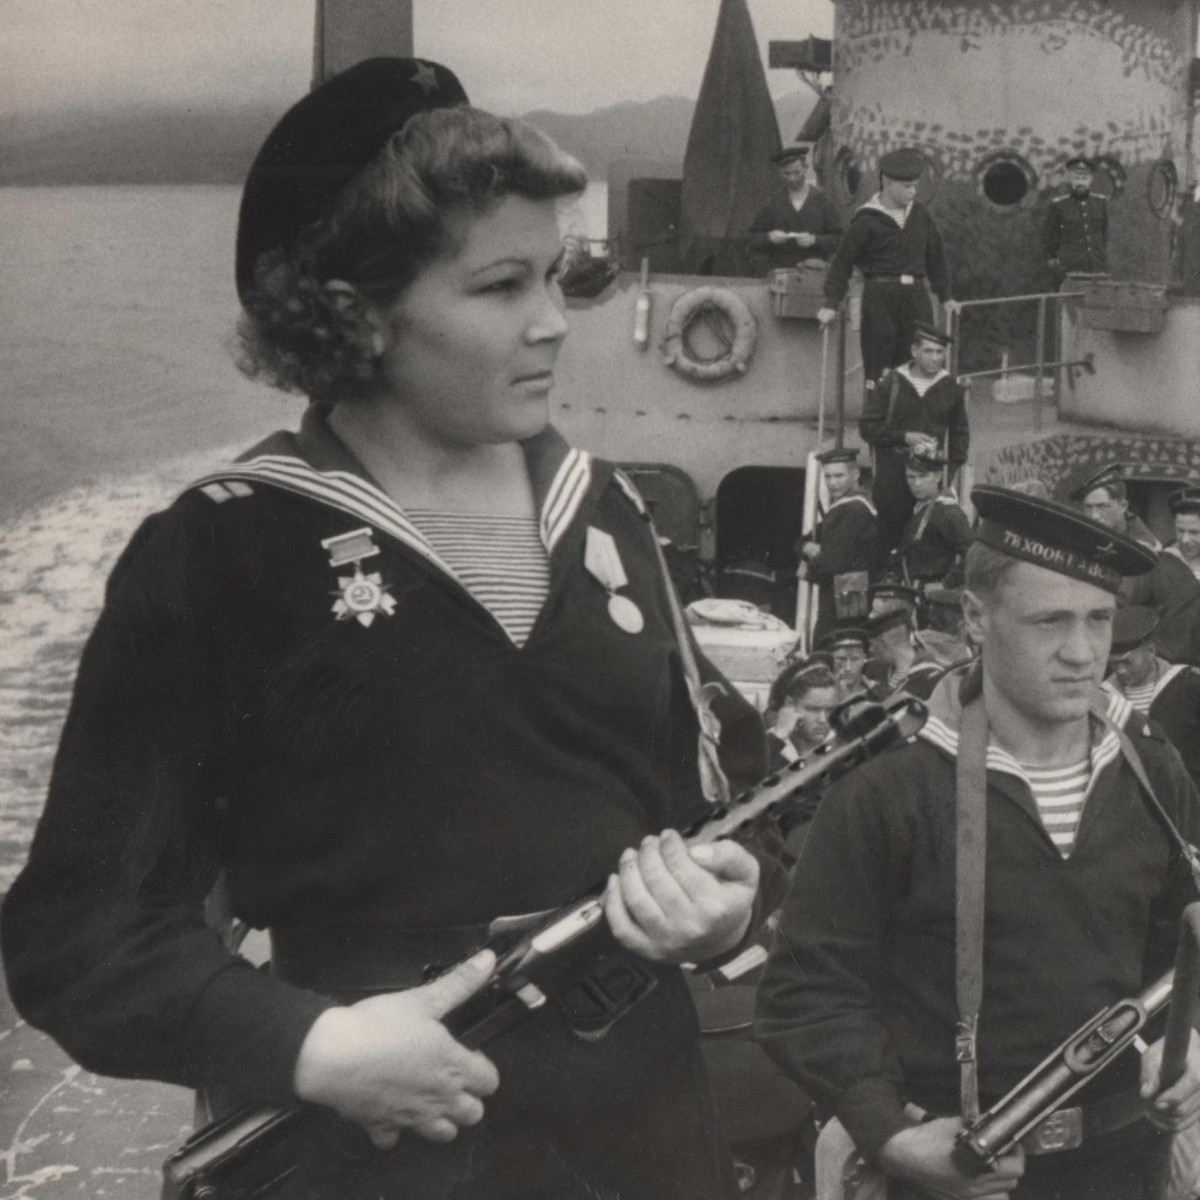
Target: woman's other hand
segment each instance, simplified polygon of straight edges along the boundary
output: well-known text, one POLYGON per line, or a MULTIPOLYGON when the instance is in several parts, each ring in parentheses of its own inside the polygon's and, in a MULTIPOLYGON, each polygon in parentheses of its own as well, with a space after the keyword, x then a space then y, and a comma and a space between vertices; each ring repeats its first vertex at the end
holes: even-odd
POLYGON ((294 1074, 294 1089, 300 1100, 325 1105, 364 1128, 379 1149, 391 1149, 405 1128, 433 1141, 452 1141, 460 1128, 478 1123, 484 1112, 481 1098, 494 1093, 500 1081, 494 1065, 481 1053, 469 1050, 453 1038, 440 1019, 485 984, 495 966, 495 954, 485 950, 442 977, 410 990, 370 997, 351 1006, 328 1009, 315 1021, 301 1047, 294 1074))
POLYGON ((759 862, 743 847, 725 840, 689 849, 680 834, 670 829, 658 837, 647 837, 638 850, 627 849, 622 856, 617 874, 610 876, 604 898, 605 912, 616 939, 627 948, 650 960, 678 963, 701 962, 727 952, 742 940, 749 926, 759 880, 759 862))

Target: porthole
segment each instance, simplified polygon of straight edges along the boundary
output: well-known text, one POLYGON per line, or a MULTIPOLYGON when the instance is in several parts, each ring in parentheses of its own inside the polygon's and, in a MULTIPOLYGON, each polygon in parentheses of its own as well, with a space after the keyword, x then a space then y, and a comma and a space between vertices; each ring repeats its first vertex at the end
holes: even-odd
POLYGON ((1029 206, 1036 199, 1037 176, 1031 164, 1022 156, 1013 151, 1003 150, 986 156, 975 168, 976 185, 980 195, 993 208, 999 211, 1013 210, 1029 206))
POLYGON ((836 177, 844 202, 849 203, 856 199, 862 180, 862 169, 853 151, 848 147, 843 147, 836 153, 836 177))
POLYGON ((1148 180, 1148 197, 1150 209, 1155 216, 1162 218, 1169 216, 1173 210, 1178 192, 1178 173, 1174 163, 1168 159, 1160 159, 1152 165, 1148 180))

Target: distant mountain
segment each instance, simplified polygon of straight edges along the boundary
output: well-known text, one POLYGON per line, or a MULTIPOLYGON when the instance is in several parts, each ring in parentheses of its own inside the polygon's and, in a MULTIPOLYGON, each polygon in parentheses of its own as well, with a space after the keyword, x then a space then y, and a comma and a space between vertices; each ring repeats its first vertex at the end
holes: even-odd
MULTIPOLYGON (((47 116, 0 117, 0 185, 39 185, 145 183, 240 183, 263 139, 280 113, 269 106, 228 109, 175 109, 161 108, 62 112, 47 116)), ((695 102, 680 96, 665 96, 641 103, 629 102, 579 115, 537 111, 525 116, 584 162, 594 178, 603 178, 611 159, 625 155, 683 160, 695 102)), ((776 102, 784 141, 793 138, 815 101, 810 93, 792 93, 776 102)))

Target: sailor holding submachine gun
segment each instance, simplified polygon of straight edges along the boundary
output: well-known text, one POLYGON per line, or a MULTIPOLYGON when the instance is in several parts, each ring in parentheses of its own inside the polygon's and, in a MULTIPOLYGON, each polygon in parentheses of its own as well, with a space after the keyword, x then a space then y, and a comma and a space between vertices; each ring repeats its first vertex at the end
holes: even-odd
MULTIPOLYGON (((1144 546, 1059 504, 993 486, 971 494, 981 521, 967 558, 963 613, 981 659, 945 677, 928 700, 929 718, 917 738, 858 769, 829 793, 814 818, 759 992, 757 1036, 775 1061, 814 1098, 827 1121, 821 1142, 854 1146, 851 1167, 830 1179, 818 1145, 818 1195, 864 1197, 863 1180, 888 1181, 888 1200, 933 1196, 970 1200, 1146 1200, 1160 1195, 1161 1160, 1172 1136, 1200 1122, 1200 1038, 1175 1036, 1177 1080, 1163 1070, 1161 1041, 1138 1055, 1118 1052, 1147 1034, 1144 1018, 1164 1005, 1182 912, 1197 896, 1191 845, 1200 833, 1200 799, 1175 749, 1122 698, 1100 688, 1108 657, 1113 613, 1122 577, 1151 570, 1155 558, 1144 546)), ((1200 1185, 1193 1170, 1176 1197, 1197 1195, 1200 1185)))

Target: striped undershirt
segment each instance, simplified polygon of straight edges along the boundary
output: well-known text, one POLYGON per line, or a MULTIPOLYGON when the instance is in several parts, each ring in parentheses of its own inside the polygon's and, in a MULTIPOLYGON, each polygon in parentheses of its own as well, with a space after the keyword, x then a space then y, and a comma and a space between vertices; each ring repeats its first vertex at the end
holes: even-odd
POLYGON ((930 387, 944 376, 945 372, 940 372, 932 377, 925 376, 909 369, 906 365, 902 370, 904 376, 916 392, 919 397, 923 397, 930 387))
POLYGON ((1141 686, 1122 687, 1121 692, 1133 705, 1136 710, 1144 716, 1149 716, 1151 706, 1157 684, 1157 678, 1152 678, 1150 682, 1141 686))
POLYGON ((1031 788, 1039 814, 1048 834, 1063 858, 1068 858, 1072 850, 1083 810, 1092 769, 1090 759, 1085 759, 1078 763, 1064 768, 1039 768, 1023 765, 1021 769, 1031 788))
POLYGON ((477 601, 495 617, 518 647, 525 645, 549 590, 549 561, 536 518, 417 509, 405 509, 406 515, 477 601))

